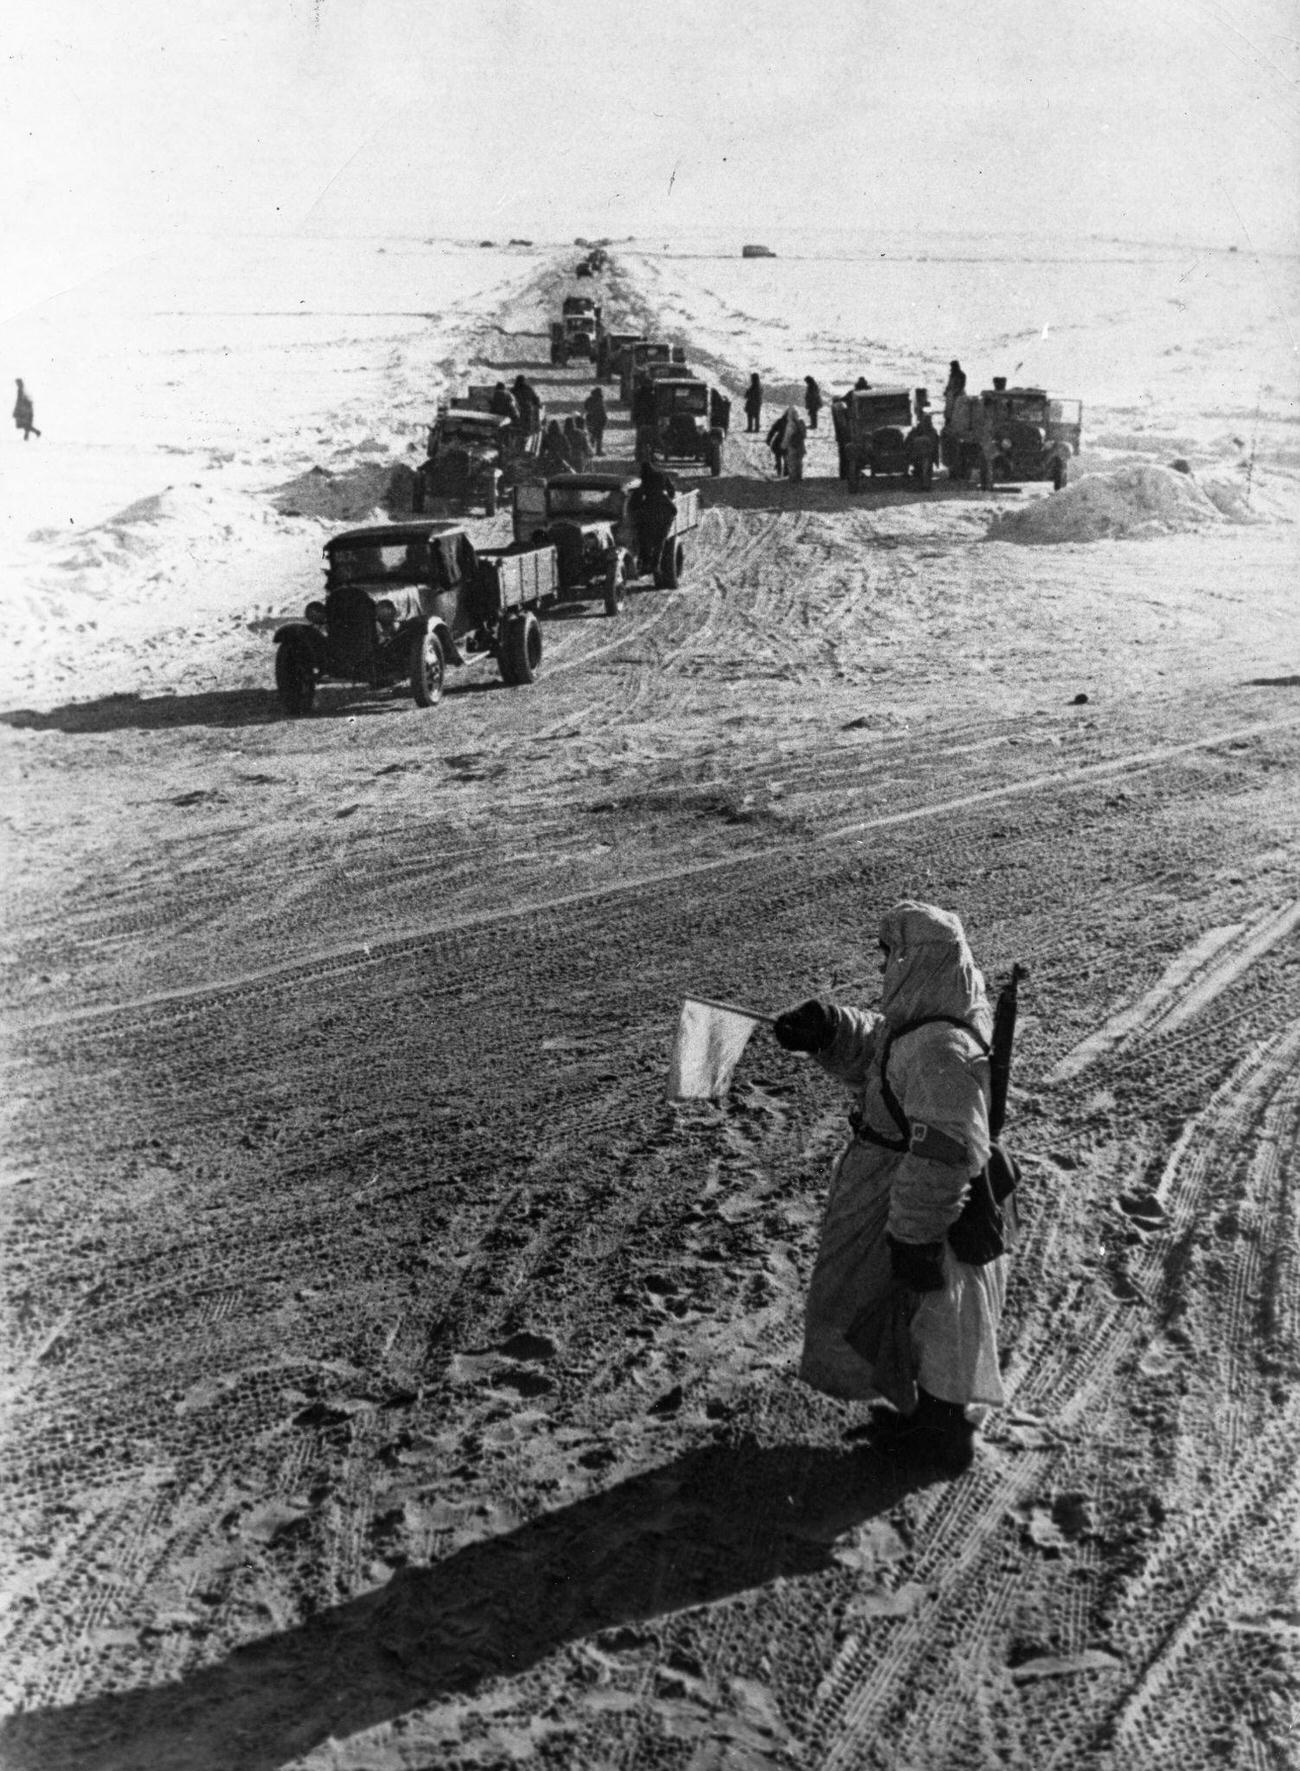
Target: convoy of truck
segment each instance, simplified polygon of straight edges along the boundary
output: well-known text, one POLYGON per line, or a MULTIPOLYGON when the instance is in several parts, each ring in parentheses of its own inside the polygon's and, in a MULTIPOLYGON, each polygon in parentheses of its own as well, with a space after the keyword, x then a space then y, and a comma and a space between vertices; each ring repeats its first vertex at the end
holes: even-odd
MULTIPOLYGON (((487 654, 496 660, 503 682, 518 687, 536 680, 543 651, 541 618, 561 602, 594 598, 611 617, 623 610, 631 586, 648 578, 660 589, 679 587, 687 567, 687 539, 699 525, 699 490, 681 489, 651 514, 639 479, 629 473, 539 475, 537 458, 546 409, 534 398, 528 413, 507 416, 499 383, 475 385, 440 410, 428 434, 426 457, 412 476, 412 520, 350 529, 325 543, 325 595, 275 631, 275 683, 281 706, 291 717, 310 713, 321 681, 346 681, 377 688, 407 685, 417 706, 432 707, 441 697, 447 668, 487 654), (478 546, 462 521, 425 515, 434 501, 494 516, 511 482, 514 539, 508 547, 478 546)), ((865 379, 830 403, 841 476, 852 493, 869 481, 896 479, 929 492, 938 460, 954 482, 1049 480, 1059 491, 1082 444, 1082 403, 1000 379, 964 407, 963 429, 934 430, 925 389, 870 385, 865 379)), ((634 409, 638 459, 696 466, 718 477, 730 421, 730 398, 687 365, 684 346, 636 332, 607 330, 601 302, 571 293, 549 329, 551 363, 561 368, 578 359, 600 381, 618 380, 620 399, 634 409)), ((608 255, 593 251, 578 272, 588 278, 604 273, 608 255)))

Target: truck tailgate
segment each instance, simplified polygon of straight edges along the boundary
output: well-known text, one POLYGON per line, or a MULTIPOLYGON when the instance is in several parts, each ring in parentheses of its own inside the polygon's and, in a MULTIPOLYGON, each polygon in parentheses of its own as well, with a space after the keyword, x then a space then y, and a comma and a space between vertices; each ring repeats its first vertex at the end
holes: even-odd
POLYGON ((687 490, 679 490, 676 495, 677 514, 673 530, 674 535, 681 535, 697 527, 699 523, 699 492, 697 487, 687 490))
POLYGON ((480 568, 479 586, 480 618, 489 619, 514 608, 530 606, 556 595, 558 587, 558 572, 555 548, 549 545, 535 548, 479 551, 477 556, 480 568))

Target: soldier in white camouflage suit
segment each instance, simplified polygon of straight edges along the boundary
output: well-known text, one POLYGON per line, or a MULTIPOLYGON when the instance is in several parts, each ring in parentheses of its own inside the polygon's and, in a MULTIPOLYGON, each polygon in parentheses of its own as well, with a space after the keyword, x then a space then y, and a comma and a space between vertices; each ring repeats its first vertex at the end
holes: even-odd
POLYGON ((774 1034, 785 1049, 807 1052, 856 1095, 852 1139, 836 1163, 809 1294, 801 1375, 813 1388, 843 1399, 886 1399, 895 1406, 877 1410, 872 1436, 889 1454, 932 1462, 954 1473, 969 1466, 974 1446, 967 1406, 1003 1403, 997 1340, 1009 1262, 1005 1252, 975 1265, 959 1258, 948 1239, 989 1156, 989 1002, 957 916, 910 900, 893 907, 880 921, 883 983, 881 1012, 871 1013, 813 999, 776 1018, 774 1034))

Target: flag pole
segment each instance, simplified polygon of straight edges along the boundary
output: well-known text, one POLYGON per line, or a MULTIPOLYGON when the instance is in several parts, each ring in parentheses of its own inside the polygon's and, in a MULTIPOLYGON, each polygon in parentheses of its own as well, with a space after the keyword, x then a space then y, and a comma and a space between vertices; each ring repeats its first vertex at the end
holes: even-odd
POLYGON ((758 1023, 770 1026, 774 1024, 775 1017, 734 1004, 698 996, 691 996, 687 1000, 698 1002, 703 1005, 746 1018, 758 1023))

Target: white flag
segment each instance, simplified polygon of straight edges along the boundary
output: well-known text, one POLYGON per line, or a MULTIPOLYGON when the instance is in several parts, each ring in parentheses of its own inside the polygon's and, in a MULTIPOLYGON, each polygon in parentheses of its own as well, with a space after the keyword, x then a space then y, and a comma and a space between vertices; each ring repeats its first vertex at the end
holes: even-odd
POLYGON ((668 1086, 668 1098, 718 1098, 727 1091, 737 1064, 756 1025, 770 1022, 770 1017, 705 1000, 687 998, 683 1004, 672 1055, 668 1086))

